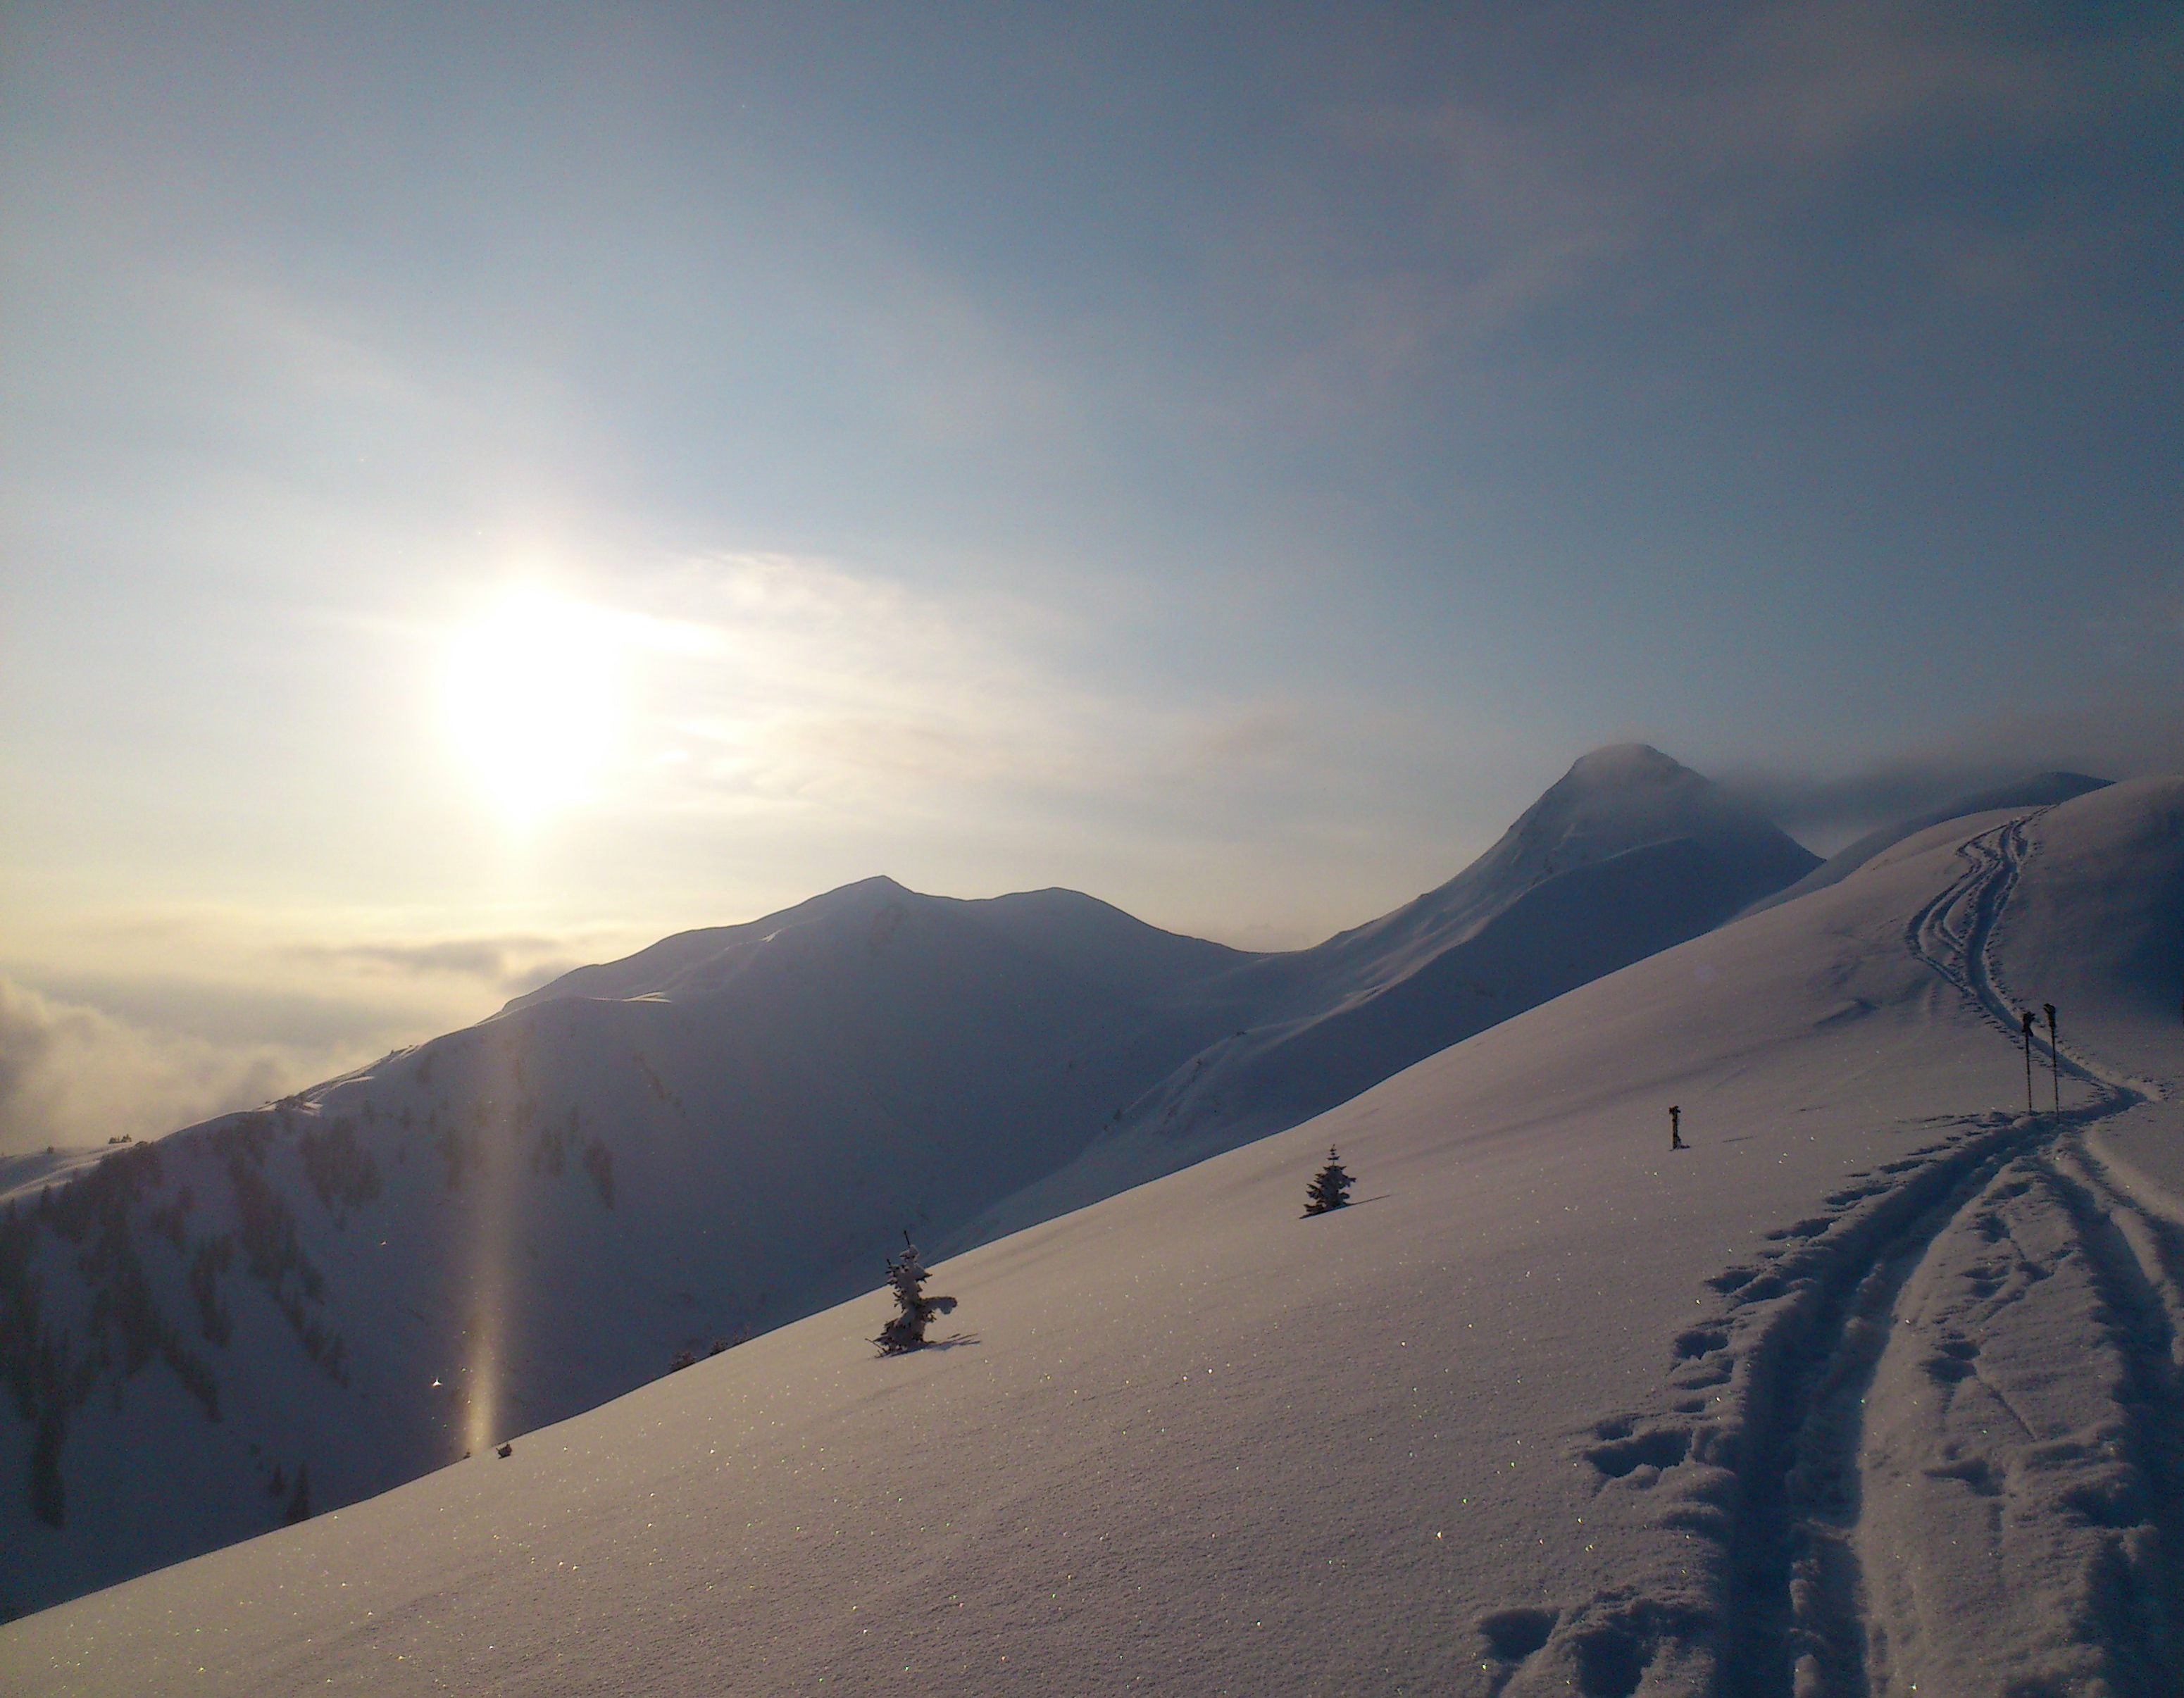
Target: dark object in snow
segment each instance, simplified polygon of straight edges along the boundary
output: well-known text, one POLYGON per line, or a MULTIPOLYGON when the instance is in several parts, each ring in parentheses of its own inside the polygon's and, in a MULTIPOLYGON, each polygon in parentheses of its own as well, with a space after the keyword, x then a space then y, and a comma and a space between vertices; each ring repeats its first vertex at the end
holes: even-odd
POLYGON ((1307 1188, 1307 1203, 1303 1214, 1308 1217, 1346 1206, 1348 1202, 1348 1193, 1355 1182, 1339 1162, 1336 1148, 1330 1146, 1328 1162, 1307 1188))
POLYGON ((917 1250, 905 1231, 905 1250, 900 1257, 889 1260, 888 1278, 900 1311, 872 1341, 883 1356, 905 1353, 924 1346, 926 1329, 933 1315, 952 1312, 957 1303, 952 1296, 925 1297, 921 1289, 931 1275, 919 1264, 917 1250))
POLYGON ((1671 1150, 1681 1150, 1690 1148, 1681 1138, 1680 1129, 1680 1105, 1672 1105, 1668 1111, 1671 1120, 1672 1138, 1671 1150))
POLYGON ((2034 1021, 2033 1013, 2029 1009, 2022 1011, 2021 1021, 2027 1100, 2027 1116, 2030 1120, 2036 1113, 2033 1097, 2032 1034, 2034 1021))
MULTIPOLYGON (((694 1365, 701 1358, 694 1344, 680 1349, 671 1361, 669 1372, 677 1372, 694 1365)), ((733 1339, 716 1338, 704 1355, 708 1357, 722 1354, 737 1344, 747 1341, 751 1335, 750 1328, 747 1328, 733 1339)))
POLYGON ((512 1443, 504 1442, 498 1448, 497 1454, 500 1458, 506 1459, 512 1456, 512 1443))
POLYGON ((294 1525, 309 1518, 311 1512, 307 1463, 299 1465, 294 1487, 283 1515, 283 1525, 294 1525))

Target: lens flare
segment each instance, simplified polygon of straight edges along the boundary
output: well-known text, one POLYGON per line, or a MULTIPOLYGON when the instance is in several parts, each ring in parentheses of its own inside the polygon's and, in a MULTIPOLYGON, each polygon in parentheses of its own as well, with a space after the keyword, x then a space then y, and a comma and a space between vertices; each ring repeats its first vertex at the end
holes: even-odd
POLYGON ((458 1297, 461 1335, 457 1367, 461 1446, 465 1453, 480 1456, 521 1426, 521 1400, 510 1388, 521 1368, 528 1306, 523 1272, 517 1258, 525 1183, 525 1055, 521 1033, 496 1027, 460 1060, 450 1058, 448 1080, 465 1108, 451 1136, 460 1155, 458 1241, 465 1251, 458 1297))
POLYGON ((508 1432, 512 1419, 505 1406, 509 1336, 515 1321, 516 1293, 512 1289, 515 1193, 522 1178, 512 1145, 513 1127, 498 1113, 486 1128, 476 1173, 476 1190, 470 1240, 471 1259, 466 1308, 466 1348, 462 1368, 465 1395, 464 1446, 471 1454, 482 1456, 508 1432))

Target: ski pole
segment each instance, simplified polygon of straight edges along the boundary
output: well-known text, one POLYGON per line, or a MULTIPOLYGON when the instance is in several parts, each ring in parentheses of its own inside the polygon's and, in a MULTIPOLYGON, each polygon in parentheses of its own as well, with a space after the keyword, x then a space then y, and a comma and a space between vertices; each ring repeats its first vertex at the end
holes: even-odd
POLYGON ((2055 1115, 2059 1121, 2059 1050, 2057 1037, 2057 1016, 2055 1005, 2052 1004, 2043 1004, 2050 1038, 2051 1056, 2051 1074, 2053 1083, 2055 1115))

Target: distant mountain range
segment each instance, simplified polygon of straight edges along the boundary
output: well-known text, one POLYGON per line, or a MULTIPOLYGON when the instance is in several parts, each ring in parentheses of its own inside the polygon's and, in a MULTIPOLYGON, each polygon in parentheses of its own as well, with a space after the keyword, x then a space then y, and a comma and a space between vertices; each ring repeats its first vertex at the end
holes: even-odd
POLYGON ((27 1611, 392 1486, 487 1444, 599 1404, 688 1359, 871 1288, 905 1225, 933 1250, 964 1247, 1309 1118, 1453 1043, 1713 927, 1813 872, 1817 859, 1721 788, 1652 749, 1630 744, 1586 755, 1462 874, 1383 918, 1302 951, 1258 955, 1159 931, 1088 896, 1056 888, 972 902, 923 896, 874 877, 749 924, 680 933, 621 961, 577 969, 482 1022, 281 1101, 118 1151, 57 1183, 19 1189, 0 1225, 0 1367, 12 1391, 0 1440, 0 1607, 27 1611))

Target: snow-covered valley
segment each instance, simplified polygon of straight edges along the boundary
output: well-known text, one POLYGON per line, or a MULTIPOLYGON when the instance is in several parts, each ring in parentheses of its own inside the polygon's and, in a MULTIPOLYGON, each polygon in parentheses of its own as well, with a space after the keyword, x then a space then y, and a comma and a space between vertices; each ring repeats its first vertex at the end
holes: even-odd
POLYGON ((348 1507, 0 1628, 0 1684, 28 1693, 895 1691, 1273 1693, 2156 1693, 2171 1690, 2184 1616, 2184 780, 2148 780, 1933 825, 1832 884, 1696 936, 1464 1038, 1316 1118, 968 1251, 935 1270, 960 1306, 924 1352, 882 1359, 869 1344, 886 1306, 871 1295, 811 1315, 605 1405, 348 1507), (1304 1185, 1332 1144, 1360 1181, 1351 1208, 1301 1220, 1304 1185), (2060 1055, 2037 1045, 2030 1113, 2019 1011, 2058 1005, 2060 1055), (1669 1104, 1691 1148, 1669 1150, 1669 1104))

